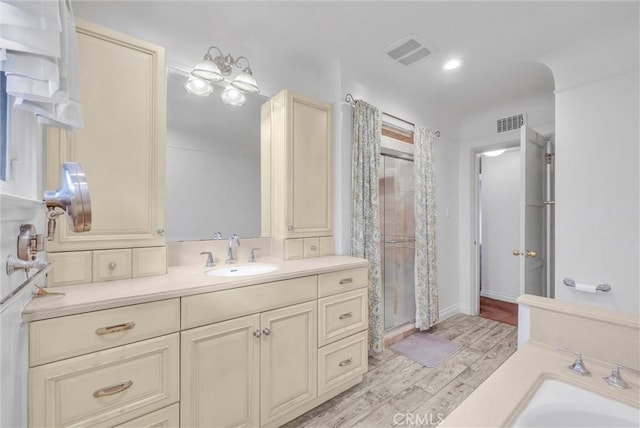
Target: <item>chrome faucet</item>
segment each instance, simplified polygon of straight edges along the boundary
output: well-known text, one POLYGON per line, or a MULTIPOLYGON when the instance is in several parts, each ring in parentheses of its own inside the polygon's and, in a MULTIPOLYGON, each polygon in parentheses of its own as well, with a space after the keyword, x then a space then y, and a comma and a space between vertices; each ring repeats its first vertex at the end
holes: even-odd
POLYGON ((212 252, 201 252, 200 255, 207 255, 207 259, 205 265, 205 267, 214 267, 215 265, 212 252))
POLYGON ((574 363, 568 366, 569 370, 570 370, 582 376, 590 376, 590 371, 586 367, 582 359, 582 353, 563 347, 557 346, 557 349, 563 351, 571 353, 576 356, 574 363))
POLYGON ((634 369, 623 366, 619 364, 615 364, 610 375, 603 378, 608 384, 615 387, 624 389, 629 388, 629 386, 626 381, 622 378, 620 374, 620 370, 625 370, 640 376, 640 372, 634 369))
POLYGON ((252 248, 250 251, 250 255, 248 261, 250 263, 255 263, 256 261, 255 255, 255 251, 261 250, 261 248, 252 248))
POLYGON ((229 238, 228 243, 228 249, 226 259, 226 264, 230 264, 235 263, 235 261, 233 255, 233 246, 237 247, 240 245, 240 241, 238 236, 239 235, 235 234, 229 238))

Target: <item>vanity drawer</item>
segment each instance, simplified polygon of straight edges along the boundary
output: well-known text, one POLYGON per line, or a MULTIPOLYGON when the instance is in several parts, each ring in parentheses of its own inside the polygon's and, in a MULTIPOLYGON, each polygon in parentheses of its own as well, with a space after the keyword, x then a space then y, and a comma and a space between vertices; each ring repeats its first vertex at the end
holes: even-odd
POLYGON ((367 355, 367 331, 363 331, 347 338, 323 347, 318 350, 318 396, 347 381, 366 373, 368 366, 367 355))
POLYGON ((134 278, 147 276, 162 275, 167 273, 167 256, 166 247, 158 247, 136 248, 132 249, 132 277, 134 278))
POLYGON ((320 238, 304 238, 303 241, 304 248, 303 255, 304 258, 320 256, 320 238))
POLYGON ((33 427, 93 426, 113 426, 175 403, 179 402, 179 333, 169 335, 33 368, 29 372, 29 425, 33 427))
POLYGON ((356 332, 366 329, 368 325, 368 291, 365 287, 357 290, 319 299, 318 302, 318 345, 323 346, 337 340, 348 336, 356 332))
POLYGON ((102 250, 93 252, 93 281, 98 282, 131 278, 132 258, 132 253, 131 249, 118 249, 116 250, 102 250))
POLYGON ((186 297, 182 297, 181 325, 183 330, 277 308, 317 299, 317 275, 231 289, 186 297))
POLYGON ((323 274, 319 275, 318 280, 318 293, 319 297, 323 297, 368 286, 368 268, 357 268, 355 269, 351 269, 323 274))
POLYGON ((48 286, 63 286, 87 283, 91 283, 92 279, 93 256, 91 251, 79 251, 73 252, 48 253, 47 258, 54 265, 48 276, 48 286))
POLYGON ((172 405, 135 419, 115 427, 113 428, 174 428, 179 427, 179 404, 176 403, 172 405))
POLYGON ((31 367, 80 355, 171 333, 179 331, 180 313, 179 299, 167 300, 87 313, 31 322, 29 326, 29 355, 31 367))

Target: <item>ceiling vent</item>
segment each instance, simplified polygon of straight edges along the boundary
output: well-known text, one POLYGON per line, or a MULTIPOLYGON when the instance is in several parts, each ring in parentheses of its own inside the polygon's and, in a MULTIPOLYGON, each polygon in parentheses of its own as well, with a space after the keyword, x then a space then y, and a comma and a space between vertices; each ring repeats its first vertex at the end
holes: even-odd
POLYGON ((497 120, 497 133, 500 133, 514 130, 519 128, 524 125, 524 114, 519 114, 513 116, 502 118, 497 120))
POLYGON ((398 41, 392 44, 385 49, 386 54, 393 60, 407 66, 414 64, 419 61, 424 59, 435 51, 434 47, 429 46, 415 34, 411 34, 404 37, 398 41))

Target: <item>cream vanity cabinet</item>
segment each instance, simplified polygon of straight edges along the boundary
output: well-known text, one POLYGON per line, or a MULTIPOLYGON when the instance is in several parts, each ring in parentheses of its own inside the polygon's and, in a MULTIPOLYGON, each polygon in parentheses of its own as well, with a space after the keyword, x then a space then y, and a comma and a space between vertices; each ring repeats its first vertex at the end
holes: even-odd
POLYGON ((367 369, 367 267, 358 267, 159 301, 35 321, 29 323, 29 427, 107 426, 112 427, 164 426, 169 427, 275 427, 290 421, 358 383, 367 369))
POLYGON ((28 411, 30 427, 105 426, 151 426, 156 423, 160 426, 165 423, 175 427, 178 416, 180 361, 179 347, 180 309, 179 298, 36 321, 29 324, 29 398, 28 411))
POLYGON ((86 174, 90 190, 92 210, 92 231, 85 233, 72 233, 64 222, 59 220, 55 240, 47 243, 47 250, 54 267, 49 280, 51 285, 64 285, 162 274, 166 273, 166 255, 164 234, 166 99, 165 49, 78 19, 77 23, 79 80, 85 128, 68 134, 62 130, 51 128, 47 131, 46 189, 57 189, 59 181, 60 165, 66 161, 79 161, 86 174))
POLYGON ((181 371, 181 426, 249 427, 282 425, 359 382, 367 369, 367 343, 366 268, 294 279, 182 298, 181 371), (326 300, 318 299, 318 294, 332 293, 326 300))
POLYGON ((288 259, 334 254, 333 232, 332 135, 332 105, 284 89, 262 106, 261 117, 262 235, 284 240, 284 257, 288 259))

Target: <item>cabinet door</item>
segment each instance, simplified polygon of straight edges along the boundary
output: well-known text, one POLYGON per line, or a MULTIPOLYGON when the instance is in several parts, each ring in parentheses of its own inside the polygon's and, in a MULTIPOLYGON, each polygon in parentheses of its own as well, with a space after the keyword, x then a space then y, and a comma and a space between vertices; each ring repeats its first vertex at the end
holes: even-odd
POLYGON ((289 100, 288 111, 290 138, 288 146, 287 214, 287 234, 289 238, 332 235, 332 139, 331 106, 306 97, 292 94, 289 100))
POLYGON ((317 303, 315 301, 266 312, 261 315, 262 338, 261 349, 261 424, 263 425, 285 414, 298 406, 315 398, 317 393, 317 303))
POLYGON ((260 318, 257 314, 181 332, 181 426, 186 427, 256 427, 259 423, 259 403, 260 337, 253 334, 260 328, 260 318))
POLYGON ((55 241, 48 242, 47 251, 60 251, 123 248, 165 245, 164 230, 166 99, 166 77, 164 49, 80 20, 77 26, 79 82, 85 127, 69 135, 64 131, 51 128, 47 134, 47 189, 58 189, 60 165, 66 161, 79 161, 86 173, 91 196, 92 214, 91 232, 77 234, 70 231, 65 221, 59 219, 55 241))

